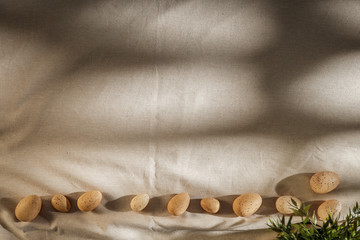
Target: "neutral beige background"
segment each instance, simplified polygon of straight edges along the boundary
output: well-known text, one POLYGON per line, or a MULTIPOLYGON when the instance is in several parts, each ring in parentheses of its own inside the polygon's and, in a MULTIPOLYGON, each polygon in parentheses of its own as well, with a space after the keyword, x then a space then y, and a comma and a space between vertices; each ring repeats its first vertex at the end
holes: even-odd
POLYGON ((268 239, 275 235, 265 230, 268 218, 277 216, 274 203, 278 195, 292 194, 315 205, 328 198, 342 201, 344 212, 360 197, 360 66, 360 2, 356 1, 162 1, 53 1, 38 0, 34 1, 7 0, 0 3, 0 239, 268 239), (309 176, 319 170, 330 170, 338 172, 342 180, 340 187, 329 195, 315 195, 308 187, 309 176), (19 199, 30 194, 37 194, 43 198, 43 207, 39 216, 32 223, 22 223, 15 220, 13 211, 19 199), (231 203, 236 196, 247 192, 258 192, 264 199, 263 205, 255 215, 247 218, 236 217, 231 210, 231 203), (102 203, 93 213, 81 213, 76 209, 75 202, 80 193, 97 188, 105 194, 102 203), (192 198, 190 208, 182 217, 172 217, 166 211, 166 204, 172 194, 188 191, 192 198), (69 214, 55 212, 48 203, 54 193, 68 194, 74 207, 69 214), (152 198, 149 206, 142 214, 130 212, 129 205, 132 195, 147 192, 152 198), (218 197, 222 203, 222 209, 218 215, 205 214, 199 207, 201 197, 218 197))

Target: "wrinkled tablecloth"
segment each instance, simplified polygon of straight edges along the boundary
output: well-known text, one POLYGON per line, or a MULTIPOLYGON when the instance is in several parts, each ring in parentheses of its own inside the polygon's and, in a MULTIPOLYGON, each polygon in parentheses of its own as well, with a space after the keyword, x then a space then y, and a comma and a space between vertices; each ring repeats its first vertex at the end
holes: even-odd
POLYGON ((154 0, 149 1, 83 0, 79 1, 45 0, 24 1, 6 0, 0 3, 0 239, 175 239, 274 239, 275 235, 267 230, 268 218, 276 217, 275 201, 277 196, 290 194, 315 205, 329 199, 338 199, 343 205, 342 216, 360 197, 360 1, 222 1, 188 0, 176 1, 154 0), (308 185, 311 174, 323 170, 336 171, 341 177, 341 185, 333 192, 323 195, 313 193, 308 185), (15 219, 14 210, 19 199, 31 194, 41 195, 43 205, 39 216, 31 223, 20 222, 15 219), (263 197, 263 204, 255 215, 245 218, 236 216, 232 211, 232 201, 242 193, 257 192, 263 197), (98 188, 103 194, 103 200, 96 210, 85 214, 76 209, 76 200, 80 194, 98 188), (187 191, 191 197, 190 207, 184 215, 177 217, 167 214, 166 205, 172 195, 187 191), (51 196, 57 193, 68 195, 73 207, 69 214, 57 212, 50 205, 51 196), (132 196, 147 192, 151 199, 148 207, 141 213, 132 212, 129 205, 132 196), (217 197, 223 206, 218 214, 205 214, 198 202, 205 197, 217 197))

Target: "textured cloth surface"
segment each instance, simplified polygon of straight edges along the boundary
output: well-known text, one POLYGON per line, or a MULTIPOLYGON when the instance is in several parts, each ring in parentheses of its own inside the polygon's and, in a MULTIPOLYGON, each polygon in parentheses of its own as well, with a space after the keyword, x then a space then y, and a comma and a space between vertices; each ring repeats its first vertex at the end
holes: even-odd
POLYGON ((0 239, 226 239, 272 240, 275 235, 265 229, 269 218, 277 215, 274 203, 278 195, 292 194, 315 205, 329 199, 339 199, 343 206, 343 215, 360 197, 360 24, 360 1, 354 1, 163 1, 122 1, 4 0, 0 5, 0 239), (312 192, 309 186, 310 174, 323 170, 336 171, 342 179, 339 188, 329 194, 319 195, 312 192), (40 215, 31 223, 18 222, 14 215, 15 206, 21 198, 31 194, 41 195, 43 205, 40 215), (255 215, 245 218, 234 216, 231 203, 239 194, 257 191, 263 198, 263 204, 255 215), (103 200, 95 212, 83 213, 76 208, 76 199, 81 193, 98 188, 103 194, 103 200), (188 211, 180 217, 169 216, 165 207, 172 194, 188 191, 192 199, 188 211), (67 214, 57 212, 50 206, 49 199, 56 193, 67 194, 74 208, 67 214), (151 198, 149 205, 142 213, 131 212, 129 205, 132 196, 147 192, 151 198), (202 197, 217 197, 223 205, 219 213, 214 215, 204 213, 199 204, 202 197))

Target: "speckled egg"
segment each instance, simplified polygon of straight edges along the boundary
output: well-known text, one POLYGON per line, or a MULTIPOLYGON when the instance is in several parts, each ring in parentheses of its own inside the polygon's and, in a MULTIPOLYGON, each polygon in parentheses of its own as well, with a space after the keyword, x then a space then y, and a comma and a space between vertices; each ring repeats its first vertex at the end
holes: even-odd
POLYGON ((276 209, 282 214, 292 214, 293 212, 292 208, 295 208, 295 206, 293 206, 293 204, 291 200, 294 200, 296 203, 296 207, 299 208, 300 208, 301 204, 301 202, 298 198, 291 196, 280 196, 276 201, 275 206, 276 204, 276 209))
POLYGON ((80 210, 84 212, 86 212, 94 210, 100 203, 102 198, 102 194, 101 192, 96 190, 92 190, 83 194, 78 198, 77 205, 80 210))
POLYGON ((326 219, 331 212, 332 217, 335 218, 339 215, 340 212, 342 207, 340 202, 336 200, 329 200, 327 201, 326 201, 319 206, 317 210, 317 214, 320 220, 326 220, 326 219))
POLYGON ((38 215, 41 209, 42 202, 41 201, 40 197, 36 195, 30 195, 20 200, 15 209, 15 215, 18 220, 25 222, 29 222, 35 219, 38 215))
POLYGON ((241 195, 234 200, 233 205, 233 210, 237 216, 247 217, 253 215, 260 207, 262 203, 262 199, 260 195, 256 193, 247 193, 242 195, 241 195))
POLYGON ((130 205, 130 206, 133 211, 137 211, 137 212, 141 211, 148 205, 150 198, 148 194, 144 193, 145 194, 140 194, 136 196, 131 200, 130 205))
POLYGON ((70 201, 64 195, 60 194, 55 194, 51 199, 51 203, 54 208, 59 211, 64 213, 69 212, 69 211, 71 207, 70 201))
POLYGON ((200 204, 201 206, 206 212, 211 213, 213 214, 218 212, 220 208, 220 203, 217 199, 213 198, 205 198, 201 200, 200 204))
POLYGON ((180 193, 171 198, 169 202, 168 203, 168 207, 167 205, 168 211, 169 213, 176 216, 182 215, 187 209, 190 203, 190 197, 188 193, 180 193))
POLYGON ((340 178, 338 174, 334 172, 328 171, 323 171, 317 173, 312 176, 310 180, 310 184, 311 188, 314 192, 322 194, 327 193, 333 190, 338 186, 340 182, 340 178))

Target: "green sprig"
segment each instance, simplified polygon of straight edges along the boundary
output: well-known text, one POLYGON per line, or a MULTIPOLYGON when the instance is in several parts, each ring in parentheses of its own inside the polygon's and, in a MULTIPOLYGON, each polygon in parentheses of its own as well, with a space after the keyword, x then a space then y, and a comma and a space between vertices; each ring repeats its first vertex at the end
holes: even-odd
POLYGON ((295 201, 291 199, 292 203, 291 204, 293 213, 286 222, 285 216, 279 217, 275 220, 269 219, 268 227, 273 231, 277 233, 277 239, 282 240, 360 240, 360 211, 359 204, 356 202, 355 206, 351 209, 343 221, 339 221, 339 217, 334 218, 330 213, 321 226, 314 211, 311 215, 310 209, 311 205, 307 205, 303 203, 298 207, 295 201), (301 218, 300 222, 292 223, 293 216, 297 216, 301 218))

